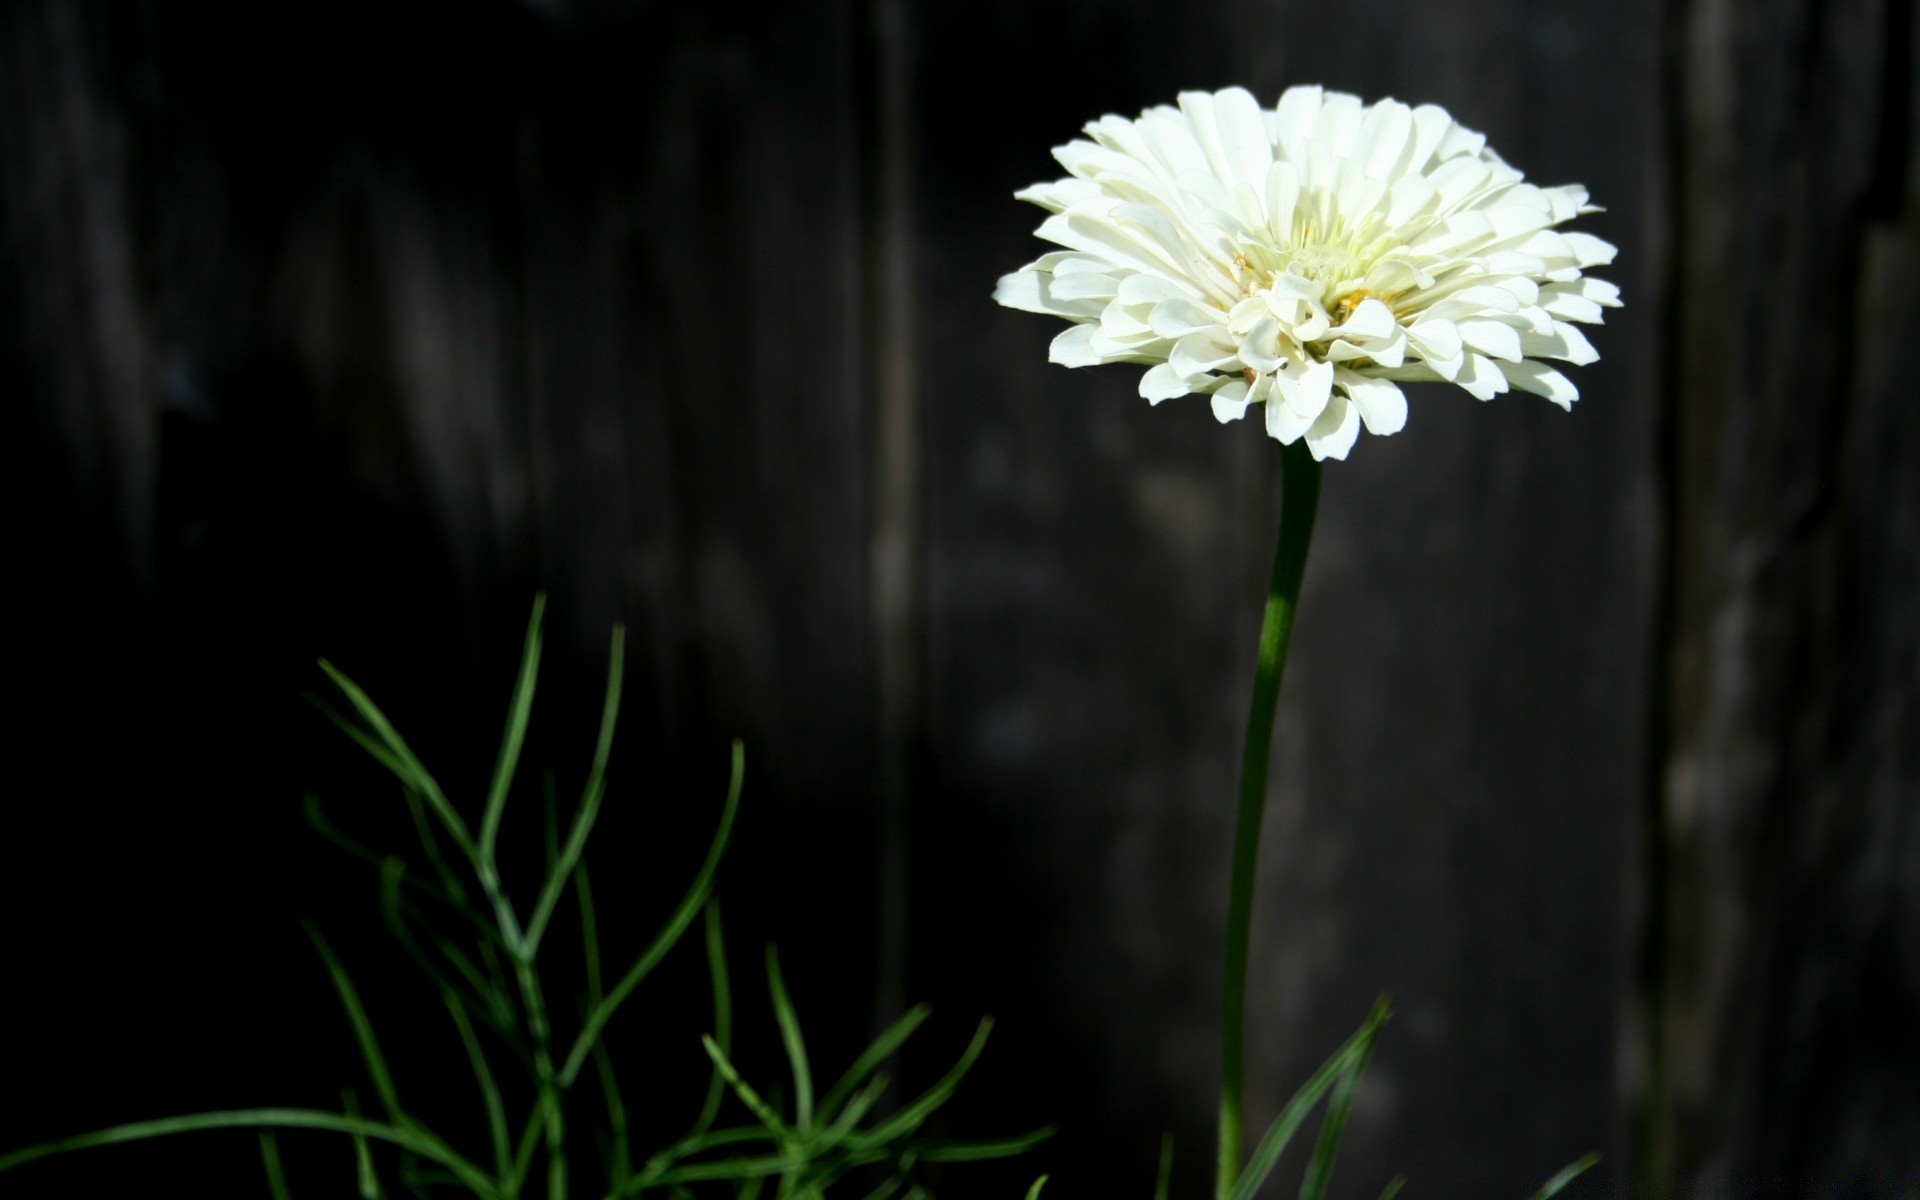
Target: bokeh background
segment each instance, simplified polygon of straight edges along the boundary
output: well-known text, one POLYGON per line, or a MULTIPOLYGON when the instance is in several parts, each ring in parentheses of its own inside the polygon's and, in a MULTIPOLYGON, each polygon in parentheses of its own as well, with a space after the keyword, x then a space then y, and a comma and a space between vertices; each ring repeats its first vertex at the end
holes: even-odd
MULTIPOLYGON (((1218 428, 1202 403, 1141 404, 1134 371, 1048 367, 1052 322, 991 304, 993 281, 1040 250, 1014 188, 1058 174, 1046 152, 1090 118, 1238 82, 1268 100, 1298 81, 1446 106, 1537 181, 1588 184, 1625 293, 1571 417, 1531 397, 1416 393, 1408 429, 1330 469, 1281 718, 1251 985, 1254 1117, 1265 1118, 1386 991, 1398 1008, 1357 1111, 1339 1191, 1372 1196, 1397 1172, 1420 1197, 1519 1196, 1587 1149, 1607 1152, 1584 1194, 1920 1194, 1920 411, 1907 356, 1920 329, 1913 4, 1908 0, 1472 0, 1315 5, 1293 0, 857 0, 742 5, 641 0, 341 0, 329 5, 10 0, 0 10, 0 473, 11 490, 10 776, 0 815, 0 1139, 8 1146, 142 1116, 264 1102, 332 1104, 356 1074, 349 1034, 298 920, 326 927, 395 1031, 402 1084, 424 1111, 476 1126, 457 1052, 377 927, 374 879, 307 830, 303 792, 366 841, 405 845, 397 795, 304 702, 323 654, 360 678, 469 803, 486 776, 532 594, 549 591, 552 640, 531 761, 578 785, 613 621, 630 630, 629 700, 594 862, 611 940, 636 947, 687 878, 720 803, 728 738, 745 738, 751 770, 739 846, 721 879, 746 1014, 769 1025, 752 964, 777 940, 819 1054, 841 1060, 902 1000, 931 1000, 939 1015, 902 1070, 929 1079, 987 1011, 999 1030, 949 1129, 980 1136, 1058 1122, 1061 1135, 1020 1167, 953 1177, 949 1195, 1013 1195, 1041 1168, 1060 1197, 1148 1196, 1162 1131, 1177 1136, 1176 1195, 1205 1195, 1234 765, 1277 503, 1277 451, 1253 425, 1218 428)), ((62 1160, 0 1181, 5 1196, 264 1193, 247 1137, 213 1136, 62 1160)), ((692 955, 615 1028, 645 1079, 642 1114, 679 1122, 705 1019, 692 955)), ((344 1146, 287 1139, 308 1195, 351 1187, 344 1146)))

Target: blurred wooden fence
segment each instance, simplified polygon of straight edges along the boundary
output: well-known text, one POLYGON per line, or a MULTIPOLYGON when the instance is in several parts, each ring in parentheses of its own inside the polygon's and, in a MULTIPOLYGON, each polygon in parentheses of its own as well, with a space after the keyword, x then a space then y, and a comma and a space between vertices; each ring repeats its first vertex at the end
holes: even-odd
MULTIPOLYGON (((19 0, 0 16, 0 342, 23 591, 38 613, 26 680, 48 697, 26 738, 77 757, 150 711, 102 694, 143 640, 188 642, 230 680, 297 691, 316 652, 394 676, 446 666, 489 704, 532 587, 550 588, 580 680, 614 619, 634 630, 635 756, 656 781, 706 780, 720 738, 747 737, 768 836, 729 886, 794 952, 818 957, 819 1004, 855 1028, 905 995, 1002 1015, 1004 1064, 981 1083, 980 1120, 1066 1120, 1052 1163, 1062 1195, 1146 1195, 1161 1128, 1180 1135, 1182 1192, 1202 1194, 1234 760, 1277 495, 1275 447, 1187 402, 1148 410, 1130 372, 1048 367, 1048 322, 992 305, 993 279, 1038 252, 1014 188, 1057 174, 1046 151, 1090 118, 1237 81, 1268 98, 1295 81, 1443 104, 1539 181, 1588 183, 1625 292, 1572 417, 1523 396, 1416 395, 1408 429, 1331 468, 1283 710, 1254 966, 1252 1090, 1267 1114, 1386 990, 1399 1010, 1354 1124, 1346 1187, 1407 1173, 1420 1196, 1523 1195, 1551 1168, 1599 1147, 1615 1183, 1663 1195, 1873 1174, 1920 1193, 1920 405, 1904 359, 1919 331, 1913 10, 1906 0, 1369 4, 840 0, 768 6, 550 1, 238 8, 19 0)), ((40 846, 119 819, 148 842, 88 876, 110 892, 210 870, 231 844, 136 814, 135 767, 105 762, 15 826, 4 899, 33 925, 13 1026, 75 1038, 68 991, 106 974, 48 975, 65 910, 40 846)), ((103 954, 140 940, 102 915, 103 954)), ((74 1105, 74 1120, 138 1114, 74 1105)))

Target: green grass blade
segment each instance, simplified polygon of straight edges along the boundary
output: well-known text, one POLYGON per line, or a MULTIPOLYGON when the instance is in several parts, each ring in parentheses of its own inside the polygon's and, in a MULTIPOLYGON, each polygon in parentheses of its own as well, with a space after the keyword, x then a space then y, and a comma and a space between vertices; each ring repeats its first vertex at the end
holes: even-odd
MULTIPOLYGON (((628 1134, 627 1112, 603 1037, 596 1040, 592 1053, 608 1117, 611 1142, 609 1173, 616 1188, 625 1183, 631 1175, 631 1152, 628 1134)), ((586 1003, 589 1010, 603 998, 603 986, 597 924, 597 911, 593 898, 589 874, 583 862, 573 874, 573 884, 581 921, 584 965, 587 987, 586 1003)))
POLYGON ((322 838, 353 857, 376 867, 382 863, 383 858, 361 843, 345 834, 330 822, 325 815, 318 793, 308 792, 303 795, 303 810, 306 821, 322 838))
POLYGON ((562 1089, 571 1085, 602 1029, 623 1002, 677 942, 706 901, 737 814, 744 776, 743 745, 737 740, 732 745, 730 785, 720 822, 706 857, 690 889, 665 926, 602 1001, 592 1009, 575 1041, 557 1078, 562 1089))
POLYGON ((1302 1184, 1300 1200, 1324 1200, 1357 1088, 1366 1070, 1376 1043, 1378 1032, 1390 1009, 1388 998, 1382 997, 1376 1004, 1365 1028, 1372 1031, 1363 1044, 1351 1067, 1340 1078, 1333 1090, 1317 1147, 1302 1184))
POLYGON ((390 1119, 403 1126, 411 1125, 398 1099, 396 1090, 370 1021, 351 980, 316 927, 309 923, 304 923, 308 934, 323 959, 351 1023, 364 1061, 375 1089, 390 1119))
POLYGON ((832 1124, 815 1136, 814 1146, 829 1148, 836 1146, 856 1128, 859 1122, 877 1103, 891 1082, 884 1073, 874 1075, 865 1087, 855 1094, 834 1119, 832 1124))
POLYGON ((770 992, 784 1048, 789 1061, 795 1087, 795 1126, 803 1131, 811 1128, 813 1115, 813 1082, 797 1014, 792 1005, 778 962, 777 950, 771 944, 766 951, 766 965, 770 992))
POLYGON ((628 1115, 620 1091, 610 1055, 603 1039, 595 1044, 593 1055, 608 1116, 608 1174, 615 1185, 623 1184, 632 1174, 628 1115))
POLYGON ((1168 1200, 1170 1188, 1174 1146, 1174 1138, 1172 1132, 1163 1134, 1160 1156, 1156 1175, 1155 1200, 1168 1200))
POLYGON ((545 1130, 542 1105, 536 1102, 523 1127, 521 1136, 517 1144, 508 1189, 509 1194, 517 1196, 531 1169, 533 1159, 541 1143, 541 1136, 545 1130))
POLYGON ((443 989, 443 1000, 455 1025, 470 1062, 484 1104, 497 1177, 506 1178, 511 1170, 511 1146, 503 1098, 483 1048, 465 1011, 464 1003, 457 993, 449 989, 443 989))
POLYGON ((535 597, 525 639, 520 669, 510 702, 508 717, 491 781, 479 839, 479 853, 484 861, 492 861, 511 783, 516 772, 531 712, 542 649, 542 623, 546 600, 545 592, 538 592, 535 597))
POLYGON ((278 1149, 276 1139, 270 1134, 263 1133, 259 1137, 260 1152, 272 1200, 292 1200, 290 1195, 278 1149))
POLYGON ((420 798, 413 789, 404 789, 404 798, 411 820, 426 856, 441 881, 451 905, 474 924, 485 926, 487 922, 469 906, 467 893, 459 878, 446 861, 420 798))
POLYGON ((1406 1180, 1405 1176, 1395 1176, 1383 1190, 1379 1200, 1393 1200, 1405 1186, 1406 1180))
POLYGON ((405 785, 411 787, 413 783, 413 772, 404 761, 398 757, 377 737, 336 709, 315 693, 308 692, 306 697, 325 717, 405 785))
POLYGON ((1601 1161, 1601 1155, 1597 1153, 1590 1153, 1564 1168, 1545 1183, 1531 1200, 1550 1200, 1582 1174, 1601 1161))
MULTIPOLYGON (((460 989, 419 942, 408 919, 411 907, 404 898, 404 886, 408 879, 404 863, 396 858, 389 858, 382 865, 380 890, 382 914, 389 930, 407 953, 440 990, 457 994, 460 989)), ((496 1008, 494 998, 487 996, 488 982, 476 972, 463 954, 455 964, 481 1001, 496 1008)), ((412 910, 418 919, 418 910, 412 910)))
POLYGON ((849 1139, 850 1143, 865 1147, 883 1145, 912 1132, 949 1099, 981 1053, 990 1035, 993 1024, 991 1017, 982 1019, 973 1037, 959 1060, 938 1082, 883 1123, 857 1139, 849 1139))
MULTIPOLYGON (((366 1137, 358 1132, 349 1132, 355 1156, 357 1191, 362 1200, 383 1200, 383 1195, 366 1137)), ((350 1117, 360 1116, 355 1096, 350 1089, 342 1093, 343 1108, 350 1117)))
POLYGON ((896 1021, 868 1046, 821 1100, 820 1107, 824 1116, 831 1118, 839 1105, 846 1099, 868 1074, 874 1071, 904 1043, 931 1014, 930 1006, 922 1004, 915 1006, 896 1021))
MULTIPOLYGON (((371 698, 348 677, 323 658, 319 665, 345 696, 385 750, 386 756, 375 755, 427 801, 451 837, 470 861, 477 861, 471 834, 432 776, 420 762, 371 698)), ((350 724, 345 727, 351 735, 355 729, 350 724)), ((354 740, 368 744, 356 734, 354 740)))
POLYGON ((499 1191, 484 1174, 452 1152, 436 1138, 419 1130, 404 1128, 389 1123, 317 1110, 265 1108, 212 1112, 127 1124, 29 1147, 0 1156, 0 1173, 57 1154, 111 1145, 142 1141, 191 1132, 224 1129, 317 1129, 361 1136, 394 1144, 448 1168, 474 1193, 489 1200, 498 1199, 499 1191))
MULTIPOLYGON (((718 899, 709 899, 704 910, 705 941, 713 1002, 713 1037, 724 1053, 732 1054, 732 1013, 730 979, 726 957, 720 905, 718 899)), ((710 1076, 707 1094, 693 1129, 693 1135, 697 1136, 709 1128, 716 1117, 725 1092, 725 1081, 716 1066, 710 1076)))
POLYGON ((597 909, 594 901, 588 873, 584 865, 574 875, 574 889, 582 930, 583 956, 589 1006, 596 1005, 604 998, 600 947, 598 938, 597 909))
POLYGON ((1368 1020, 1295 1094, 1266 1132, 1231 1193, 1231 1200, 1251 1200, 1273 1170, 1291 1138, 1305 1118, 1341 1075, 1348 1070, 1377 1032, 1386 1015, 1382 1006, 1377 1005, 1368 1020))
POLYGON ((1049 1178, 1047 1175, 1040 1175, 1035 1181, 1026 1194, 1025 1200, 1038 1200, 1049 1178))
POLYGON ((996 1139, 928 1141, 914 1144, 913 1149, 919 1161, 934 1162, 958 1162, 979 1161, 1017 1156, 1029 1151, 1057 1133, 1054 1127, 1048 1126, 1017 1136, 996 1139))
POLYGON ((661 1183, 684 1183, 725 1180, 755 1180, 786 1173, 801 1165, 801 1161, 788 1153, 755 1158, 738 1158, 676 1167, 661 1177, 661 1183))
POLYGON ((728 1057, 710 1036, 702 1035, 702 1044, 711 1061, 732 1090, 763 1125, 784 1140, 794 1140, 794 1132, 775 1109, 770 1105, 749 1085, 740 1076, 728 1057))
POLYGON ((537 946, 565 888, 570 875, 580 861, 587 840, 596 821, 604 792, 606 768, 610 756, 621 700, 624 673, 625 643, 624 626, 616 624, 613 631, 607 682, 595 754, 577 813, 557 863, 552 866, 525 936, 530 947, 537 946))

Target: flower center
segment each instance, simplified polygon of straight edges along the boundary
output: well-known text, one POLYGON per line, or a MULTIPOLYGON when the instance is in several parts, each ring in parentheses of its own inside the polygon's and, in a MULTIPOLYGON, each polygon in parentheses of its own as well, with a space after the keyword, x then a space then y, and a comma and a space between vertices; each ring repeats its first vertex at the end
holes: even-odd
POLYGON ((1307 278, 1329 285, 1364 274, 1364 268, 1349 247, 1322 243, 1294 246, 1289 255, 1291 269, 1307 278))

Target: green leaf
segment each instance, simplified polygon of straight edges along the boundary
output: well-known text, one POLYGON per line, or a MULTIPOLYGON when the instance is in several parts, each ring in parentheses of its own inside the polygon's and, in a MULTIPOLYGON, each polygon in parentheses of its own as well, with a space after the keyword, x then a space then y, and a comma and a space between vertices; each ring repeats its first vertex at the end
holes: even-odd
POLYGON ((822 1115, 831 1118, 838 1106, 866 1076, 875 1070, 902 1045, 930 1015, 931 1010, 926 1004, 915 1006, 892 1024, 863 1052, 820 1101, 822 1115))
MULTIPOLYGON (((370 1149, 364 1135, 356 1131, 349 1131, 355 1155, 357 1190, 362 1200, 383 1200, 383 1194, 374 1166, 370 1149)), ((358 1117, 359 1113, 356 1100, 351 1090, 342 1093, 343 1108, 349 1116, 358 1117)))
POLYGON ((383 858, 364 845, 344 834, 326 818, 320 798, 316 793, 308 792, 303 795, 303 810, 307 822, 322 838, 353 857, 377 867, 383 862, 383 858))
POLYGON ((1174 1138, 1171 1132, 1163 1134, 1154 1195, 1156 1200, 1167 1200, 1169 1194, 1174 1148, 1174 1138))
POLYGON ((1043 1189, 1049 1178, 1047 1175, 1042 1175, 1035 1180, 1026 1195, 1025 1200, 1039 1200, 1043 1189))
POLYGON ((262 1133, 259 1137, 260 1151, 271 1195, 273 1200, 291 1200, 275 1138, 270 1134, 262 1133))
POLYGON ((888 1077, 883 1073, 873 1076, 868 1085, 855 1094, 829 1126, 819 1134, 816 1140, 822 1147, 835 1147, 857 1126, 859 1122, 873 1107, 884 1093, 889 1083, 888 1077))
POLYGON ((405 789, 403 795, 413 825, 429 862, 440 879, 452 906, 471 921, 486 928, 491 928, 469 906, 466 890, 456 873, 449 866, 440 848, 418 794, 411 789, 405 789))
MULTIPOLYGON (((389 858, 381 866, 381 903, 383 916, 390 931, 415 962, 441 991, 458 994, 460 989, 418 941, 408 920, 409 911, 419 918, 418 912, 404 900, 404 886, 408 879, 405 864, 399 858, 389 858)), ((455 949, 449 958, 488 1011, 489 1020, 498 1025, 500 1014, 497 996, 492 996, 489 982, 478 973, 469 960, 455 949)))
POLYGON ((1403 1176, 1397 1176, 1384 1188, 1379 1200, 1393 1200, 1404 1187, 1407 1179, 1403 1176))
MULTIPOLYGON (((705 906, 705 940, 713 1000, 714 1038, 724 1053, 732 1054, 731 1028, 732 1022, 730 980, 726 958, 719 901, 711 898, 705 906)), ((717 1115, 725 1090, 724 1080, 716 1066, 710 1076, 707 1094, 693 1130, 695 1136, 708 1129, 717 1115)))
POLYGON ((983 1018, 969 1044, 956 1064, 935 1085, 883 1123, 859 1138, 849 1140, 849 1144, 866 1147, 885 1144, 912 1132, 949 1099, 982 1051, 991 1032, 993 1023, 991 1017, 983 1018))
POLYGON ((1548 1180, 1534 1196, 1531 1200, 1550 1200, 1571 1183, 1577 1177, 1601 1161, 1601 1155, 1597 1153, 1590 1153, 1564 1168, 1548 1180))
POLYGON ((1231 1192, 1231 1200, 1251 1200, 1274 1168, 1292 1136, 1312 1109, 1339 1078, 1371 1044, 1387 1014, 1383 1005, 1377 1005, 1367 1021, 1295 1094, 1269 1128, 1231 1192))
POLYGON ((378 707, 352 680, 323 658, 319 665, 350 702, 372 732, 372 738, 365 737, 358 727, 346 722, 339 722, 350 735, 427 801, 451 837, 470 861, 477 861, 474 845, 469 831, 438 785, 378 707), (374 749, 374 738, 382 749, 374 749))
POLYGON ((404 1127, 411 1124, 399 1102, 393 1082, 370 1021, 350 979, 316 927, 305 922, 306 931, 324 960, 353 1028, 364 1061, 376 1091, 390 1119, 404 1127))
POLYGON ((479 839, 479 854, 484 861, 492 862, 508 795, 523 745, 534 696, 542 645, 541 627, 546 601, 545 592, 537 592, 525 637, 521 665, 509 706, 508 719, 491 781, 479 839))
MULTIPOLYGON (((629 1142, 627 1113, 604 1037, 595 1041, 593 1055, 609 1122, 609 1174, 616 1188, 631 1176, 631 1151, 629 1142)), ((587 1005, 589 1009, 603 997, 596 911, 588 872, 583 862, 572 877, 581 920, 584 962, 587 985, 587 1005)))
POLYGON ((537 947, 570 876, 582 856, 586 842, 596 821, 604 793, 605 775, 617 722, 623 685, 625 632, 624 626, 616 624, 613 631, 607 682, 595 754, 579 807, 558 861, 550 871, 527 929, 526 938, 530 950, 537 947))
POLYGON ((792 1005, 779 967, 776 949, 770 945, 766 951, 766 968, 775 1015, 794 1080, 796 1109, 795 1126, 803 1130, 811 1128, 813 1116, 813 1082, 797 1014, 792 1005))
POLYGON ((795 1140, 794 1131, 789 1127, 776 1110, 742 1079, 726 1054, 710 1036, 703 1035, 701 1040, 704 1049, 718 1071, 739 1098, 763 1125, 784 1140, 795 1140))
MULTIPOLYGON (((1324 1200, 1356 1091, 1368 1065, 1376 1040, 1370 1036, 1351 1066, 1340 1078, 1334 1089, 1315 1154, 1310 1162, 1300 1193, 1302 1200, 1324 1200)), ((1367 1023, 1377 1031, 1390 1011, 1389 999, 1381 997, 1367 1023)))
POLYGON ((505 1178, 511 1171, 511 1146, 503 1099, 484 1051, 466 1014, 463 999, 451 989, 443 989, 443 1000, 455 1025, 468 1056, 486 1111, 490 1140, 493 1150, 497 1176, 505 1178))
POLYGON ((931 1162, 957 1162, 989 1160, 1014 1156, 1027 1152, 1058 1132, 1054 1127, 1048 1126, 1017 1136, 996 1139, 927 1141, 914 1144, 912 1148, 919 1160, 931 1162))
POLYGON ((674 946, 706 901, 737 814, 744 774, 743 745, 736 739, 733 744, 729 789, 719 825, 707 855, 689 891, 659 933, 611 991, 591 1010, 557 1077, 561 1088, 570 1087, 604 1026, 628 996, 674 946))
POLYGON ((486 1200, 498 1200, 500 1193, 491 1180, 428 1133, 388 1123, 317 1110, 264 1108, 210 1112, 116 1126, 86 1134, 28 1147, 0 1157, 0 1173, 51 1155, 110 1145, 130 1143, 191 1132, 233 1128, 270 1129, 317 1129, 352 1134, 392 1143, 448 1168, 464 1185, 486 1200))

